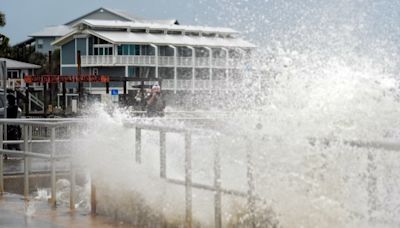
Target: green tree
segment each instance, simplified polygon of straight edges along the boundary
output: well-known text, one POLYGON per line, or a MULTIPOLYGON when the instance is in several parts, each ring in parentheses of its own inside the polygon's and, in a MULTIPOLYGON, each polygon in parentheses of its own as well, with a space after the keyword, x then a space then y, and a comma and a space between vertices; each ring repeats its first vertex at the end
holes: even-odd
POLYGON ((9 52, 9 38, 1 34, 0 35, 0 57, 7 57, 7 53, 9 52))
POLYGON ((57 49, 52 52, 52 74, 60 74, 60 49, 57 49))
POLYGON ((5 14, 4 13, 0 11, 0 27, 1 27, 5 26, 6 22, 5 14))
MULTIPOLYGON (((9 38, 2 34, 0 34, 0 57, 6 57, 6 53, 9 46, 8 44, 9 42, 9 38)), ((4 27, 6 23, 5 15, 4 13, 0 11, 0 27, 4 27)))
POLYGON ((42 66, 42 68, 38 69, 36 72, 36 74, 40 75, 42 74, 46 74, 48 71, 48 65, 47 56, 44 54, 38 52, 34 52, 29 55, 29 57, 28 62, 34 64, 42 66))
MULTIPOLYGON (((42 66, 42 68, 37 71, 37 74, 43 74, 50 73, 48 63, 48 56, 34 51, 34 48, 31 46, 19 46, 9 47, 9 38, 1 33, 0 35, 0 57, 10 58, 18 61, 27 62, 35 64, 42 66)), ((54 74, 59 74, 60 70, 59 71, 60 65, 60 50, 55 50, 52 54, 52 61, 51 72, 54 74)), ((4 27, 6 24, 6 18, 4 13, 0 11, 0 27, 4 27)))

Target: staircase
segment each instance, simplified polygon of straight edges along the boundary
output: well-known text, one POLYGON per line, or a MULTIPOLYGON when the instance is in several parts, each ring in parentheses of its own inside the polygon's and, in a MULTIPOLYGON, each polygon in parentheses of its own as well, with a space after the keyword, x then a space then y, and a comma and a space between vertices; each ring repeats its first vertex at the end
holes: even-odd
POLYGON ((35 95, 31 93, 29 93, 29 100, 28 98, 29 106, 28 104, 29 109, 29 113, 42 114, 44 113, 44 105, 43 101, 42 101, 35 95))
POLYGON ((21 91, 17 91, 19 97, 20 97, 25 101, 23 102, 28 102, 28 109, 29 113, 34 114, 44 114, 44 102, 36 95, 32 93, 29 93, 28 98, 26 92, 22 90, 23 91, 19 90, 21 91))

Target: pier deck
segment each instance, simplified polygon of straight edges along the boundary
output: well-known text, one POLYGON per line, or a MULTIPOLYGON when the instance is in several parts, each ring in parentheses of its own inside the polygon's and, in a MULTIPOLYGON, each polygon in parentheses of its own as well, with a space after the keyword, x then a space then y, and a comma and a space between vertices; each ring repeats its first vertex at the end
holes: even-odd
POLYGON ((7 228, 11 227, 16 228, 70 228, 88 228, 92 227, 107 228, 118 227, 122 228, 133 227, 127 224, 111 222, 103 217, 99 216, 94 217, 89 214, 91 213, 80 210, 76 210, 72 212, 69 210, 68 206, 59 206, 56 210, 51 209, 51 205, 43 200, 31 200, 27 202, 24 201, 23 196, 14 194, 5 193, 2 198, 0 195, 0 228, 7 228))

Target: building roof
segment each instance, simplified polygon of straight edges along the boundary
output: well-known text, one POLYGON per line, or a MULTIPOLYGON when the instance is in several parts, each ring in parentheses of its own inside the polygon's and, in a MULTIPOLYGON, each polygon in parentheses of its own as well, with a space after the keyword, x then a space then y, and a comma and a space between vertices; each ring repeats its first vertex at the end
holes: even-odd
POLYGON ((173 31, 196 32, 207 33, 230 34, 235 34, 239 33, 235 30, 230 28, 220 27, 195 26, 185 25, 168 24, 152 23, 137 22, 133 22, 114 20, 103 20, 83 19, 72 26, 74 27, 78 27, 82 24, 86 25, 92 28, 120 28, 143 29, 148 29, 173 31))
POLYGON ((179 25, 179 24, 178 20, 174 19, 152 19, 150 20, 148 19, 144 20, 152 23, 155 23, 169 25, 179 25))
POLYGON ((101 12, 106 11, 119 17, 128 21, 132 20, 132 18, 125 16, 127 15, 122 15, 119 13, 113 10, 107 8, 101 7, 97 9, 96 9, 85 14, 66 23, 64 25, 70 26, 71 25, 99 11, 101 12))
POLYGON ((99 9, 101 9, 106 10, 116 15, 124 18, 128 20, 128 21, 132 21, 143 20, 145 19, 138 16, 132 14, 126 11, 121 10, 113 9, 103 7, 99 9))
POLYGON ((152 23, 156 23, 160 24, 171 25, 175 24, 176 25, 180 23, 175 19, 145 19, 137 16, 125 11, 108 9, 107 7, 107 10, 114 13, 124 17, 127 19, 128 19, 133 22, 152 23))
MULTIPOLYGON (((116 44, 132 43, 141 44, 174 45, 179 46, 198 46, 221 47, 230 47, 253 48, 256 46, 248 42, 235 36, 240 32, 230 28, 201 26, 181 25, 175 20, 153 20, 143 19, 123 11, 114 10, 101 7, 68 23, 63 27, 58 28, 63 31, 57 34, 65 33, 51 44, 59 46, 73 39, 74 35, 85 34, 90 34, 106 40, 111 43, 116 44), (103 12, 106 11, 110 14, 115 15, 117 19, 113 20, 109 19, 89 19, 90 15, 99 11, 103 12), (144 30, 142 32, 137 30, 144 30)), ((43 35, 51 32, 56 34, 49 29, 49 31, 35 34, 33 35, 43 35)))
MULTIPOLYGON (((167 25, 177 25, 180 23, 175 19, 145 19, 131 14, 125 11, 109 9, 109 8, 100 7, 99 8, 79 17, 68 22, 63 25, 53 26, 49 26, 28 36, 31 37, 61 37, 66 35, 72 31, 71 25, 79 24, 81 20, 85 20, 84 18, 96 12, 101 11, 106 11, 116 16, 121 19, 125 20, 125 22, 134 22, 146 24, 157 24, 166 26, 167 25)), ((32 41, 28 39, 17 44, 20 45, 27 41, 32 41)), ((106 19, 102 21, 107 21, 106 19)), ((90 21, 92 20, 87 20, 90 21)))
POLYGON ((0 58, 0 61, 6 61, 7 70, 8 69, 37 69, 41 68, 41 66, 29 63, 22 62, 6 58, 0 58))
POLYGON ((28 38, 30 39, 26 39, 17 43, 12 46, 15 47, 21 47, 29 45, 32 45, 35 41, 35 39, 33 38, 28 38))
POLYGON ((128 21, 147 22, 155 22, 163 24, 179 24, 177 20, 175 19, 168 19, 164 20, 154 19, 156 20, 150 19, 145 19, 132 14, 126 11, 121 10, 117 10, 104 7, 101 7, 81 16, 66 23, 64 24, 67 25, 71 25, 87 17, 92 14, 97 13, 95 12, 102 11, 100 12, 106 11, 120 18, 121 19, 128 21))
POLYGON ((63 36, 67 34, 73 30, 74 29, 69 26, 64 25, 61 25, 57 26, 50 26, 45 28, 38 32, 28 35, 31 37, 59 37, 63 36))

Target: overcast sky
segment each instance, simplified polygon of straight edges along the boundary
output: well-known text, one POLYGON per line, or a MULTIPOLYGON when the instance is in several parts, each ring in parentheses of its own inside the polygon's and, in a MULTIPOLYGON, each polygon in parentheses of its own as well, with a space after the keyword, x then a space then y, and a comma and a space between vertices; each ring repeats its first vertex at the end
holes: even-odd
POLYGON ((350 34, 360 40, 372 41, 378 39, 389 41, 398 41, 400 36, 400 0, 395 0, 67 0, 1 0, 0 10, 6 15, 6 26, 0 30, 4 34, 10 38, 12 44, 25 40, 31 34, 51 25, 60 25, 87 13, 102 6, 113 9, 124 10, 136 15, 146 18, 163 19, 175 18, 182 24, 222 26, 231 27, 240 31, 248 39, 255 40, 262 45, 272 39, 280 39, 284 42, 288 40, 293 43, 296 38, 306 44, 310 40, 324 40, 320 37, 330 34, 324 41, 328 43, 330 39, 337 39, 343 34, 350 34), (319 34, 319 37, 311 37, 315 34, 319 34))

